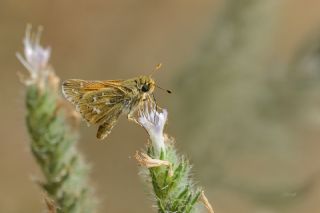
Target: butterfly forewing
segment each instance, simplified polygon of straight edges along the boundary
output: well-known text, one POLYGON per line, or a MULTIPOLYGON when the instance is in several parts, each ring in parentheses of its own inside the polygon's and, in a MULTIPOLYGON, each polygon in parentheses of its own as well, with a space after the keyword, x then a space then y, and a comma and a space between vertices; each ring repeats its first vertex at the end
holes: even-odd
POLYGON ((103 139, 108 135, 125 108, 125 106, 123 103, 128 101, 124 89, 119 87, 120 81, 86 81, 82 80, 72 79, 64 82, 62 87, 64 95, 70 102, 74 104, 77 110, 82 116, 89 124, 100 124, 97 136, 99 139, 103 139))

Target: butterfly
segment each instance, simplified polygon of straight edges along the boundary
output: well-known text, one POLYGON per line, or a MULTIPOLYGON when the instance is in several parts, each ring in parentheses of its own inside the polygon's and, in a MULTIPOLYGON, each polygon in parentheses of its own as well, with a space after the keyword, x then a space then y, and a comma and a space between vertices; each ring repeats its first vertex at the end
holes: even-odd
MULTIPOLYGON (((128 119, 132 118, 135 111, 144 101, 155 101, 153 94, 155 87, 158 87, 151 76, 144 75, 126 80, 87 81, 78 79, 72 79, 64 81, 62 85, 62 91, 66 99, 74 105, 83 118, 89 124, 95 124, 99 125, 96 137, 102 140, 108 136, 115 125, 119 117, 123 114, 127 115, 128 119)), ((168 94, 172 91, 167 90, 168 94)))

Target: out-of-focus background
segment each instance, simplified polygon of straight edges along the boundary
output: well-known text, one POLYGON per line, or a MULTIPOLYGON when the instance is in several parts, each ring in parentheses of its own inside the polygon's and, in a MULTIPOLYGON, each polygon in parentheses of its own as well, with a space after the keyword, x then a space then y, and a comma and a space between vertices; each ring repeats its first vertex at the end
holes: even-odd
MULTIPOLYGON (((15 57, 15 53, 22 50, 22 41, 27 23, 44 26, 43 44, 52 46, 51 62, 60 78, 103 79, 127 78, 149 73, 157 63, 163 62, 163 69, 154 76, 160 86, 174 90, 172 96, 156 90, 157 103, 169 110, 168 132, 175 137, 180 151, 188 155, 194 166, 194 178, 205 190, 216 211, 222 213, 282 213, 319 212, 320 182, 320 30, 320 2, 316 0, 210 0, 188 1, 183 0, 167 1, 96 1, 34 1, 1 0, 0 5, 0 67, 1 115, 0 132, 0 212, 10 213, 31 212, 42 212, 44 208, 40 189, 32 180, 42 177, 28 147, 29 140, 24 121, 24 86, 19 82, 16 73, 25 70, 15 57)), ((96 127, 81 126, 81 139, 79 146, 86 158, 92 165, 91 183, 95 186, 100 202, 100 212, 153 212, 152 201, 146 188, 137 175, 138 169, 135 161, 132 157, 136 151, 142 148, 147 139, 145 132, 138 126, 122 118, 106 141, 100 142, 95 139, 96 127)))

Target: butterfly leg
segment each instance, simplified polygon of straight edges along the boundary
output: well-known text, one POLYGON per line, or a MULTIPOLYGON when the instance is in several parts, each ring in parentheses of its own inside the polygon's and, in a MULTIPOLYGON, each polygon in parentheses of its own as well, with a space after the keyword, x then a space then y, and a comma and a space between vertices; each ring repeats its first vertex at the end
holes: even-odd
POLYGON ((134 112, 135 114, 136 110, 131 110, 127 115, 127 119, 133 121, 137 120, 133 117, 135 117, 134 112))

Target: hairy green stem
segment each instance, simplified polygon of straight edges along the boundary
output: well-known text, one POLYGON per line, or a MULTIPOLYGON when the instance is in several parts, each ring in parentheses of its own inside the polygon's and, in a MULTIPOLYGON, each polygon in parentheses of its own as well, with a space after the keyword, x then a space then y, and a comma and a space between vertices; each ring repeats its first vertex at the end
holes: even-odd
MULTIPOLYGON (((144 178, 147 182, 151 182, 151 185, 159 213, 167 213, 171 212, 180 213, 186 213, 195 212, 194 206, 199 200, 201 193, 201 189, 195 186, 190 176, 191 166, 184 156, 181 156, 177 154, 173 145, 167 145, 165 153, 162 151, 159 156, 155 149, 152 145, 147 145, 147 153, 148 157, 153 160, 158 159, 161 165, 161 162, 169 162, 171 166, 162 165, 151 167, 142 167, 142 173, 144 178)), ((145 164, 149 164, 146 161, 145 164)))
POLYGON ((26 101, 27 112, 26 121, 31 140, 31 150, 40 167, 45 179, 41 184, 42 187, 55 202, 57 206, 57 212, 64 213, 84 213, 93 212, 93 203, 91 193, 91 187, 87 184, 88 166, 85 162, 75 146, 78 137, 76 130, 73 129, 66 117, 67 112, 64 107, 59 106, 59 96, 53 89, 48 86, 41 89, 36 85, 27 86, 26 101))

